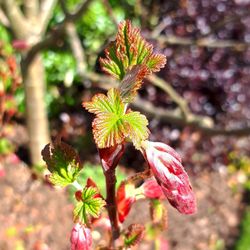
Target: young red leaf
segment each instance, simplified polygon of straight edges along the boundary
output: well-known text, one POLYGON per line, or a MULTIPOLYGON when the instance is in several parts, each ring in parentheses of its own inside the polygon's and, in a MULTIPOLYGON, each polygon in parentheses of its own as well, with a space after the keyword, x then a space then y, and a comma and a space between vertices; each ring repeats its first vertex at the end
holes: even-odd
POLYGON ((135 65, 137 66, 133 66, 130 70, 129 69, 120 84, 120 88, 121 96, 124 102, 127 103, 131 102, 136 95, 138 89, 140 89, 142 82, 144 78, 149 72, 148 67, 144 65, 135 65))
POLYGON ((152 199, 156 199, 163 198, 163 193, 161 188, 155 179, 156 178, 152 178, 145 181, 140 188, 141 191, 142 189, 142 194, 146 196, 145 197, 152 199))
POLYGON ((137 245, 142 240, 144 236, 145 228, 143 225, 137 224, 131 224, 128 228, 126 233, 125 234, 125 238, 124 243, 126 247, 131 247, 137 245))
POLYGON ((159 54, 153 54, 153 46, 147 42, 142 37, 140 33, 140 29, 131 26, 131 21, 127 20, 120 23, 118 27, 118 31, 115 42, 112 42, 108 48, 105 51, 106 58, 101 58, 100 62, 104 71, 121 80, 123 79, 125 75, 132 66, 137 65, 146 65, 150 72, 155 72, 160 70, 165 65, 166 61, 166 56, 159 54))

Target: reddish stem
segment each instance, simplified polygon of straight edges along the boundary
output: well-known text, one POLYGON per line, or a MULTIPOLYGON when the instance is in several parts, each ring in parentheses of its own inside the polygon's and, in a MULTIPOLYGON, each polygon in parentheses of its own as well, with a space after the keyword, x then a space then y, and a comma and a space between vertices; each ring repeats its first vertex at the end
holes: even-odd
POLYGON ((105 177, 106 183, 106 201, 108 213, 110 219, 112 234, 110 243, 110 247, 114 248, 115 242, 115 240, 119 238, 120 234, 120 230, 119 228, 117 215, 116 192, 116 178, 115 171, 118 163, 124 151, 124 144, 120 144, 107 148, 99 149, 99 154, 101 161, 102 166, 105 177))
POLYGON ((104 172, 105 177, 106 181, 106 199, 108 214, 110 219, 112 231, 111 245, 114 245, 114 241, 119 238, 120 234, 120 231, 117 218, 117 214, 116 195, 116 188, 115 190, 116 184, 116 180, 115 169, 110 168, 109 170, 105 171, 104 172))

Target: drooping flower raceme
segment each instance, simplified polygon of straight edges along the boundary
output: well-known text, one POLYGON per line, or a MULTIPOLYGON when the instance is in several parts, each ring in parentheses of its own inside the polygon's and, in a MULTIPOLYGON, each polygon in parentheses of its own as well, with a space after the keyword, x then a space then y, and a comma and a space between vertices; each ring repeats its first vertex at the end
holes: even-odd
POLYGON ((71 250, 90 250, 92 245, 92 241, 91 230, 88 228, 79 223, 76 223, 73 228, 71 234, 71 250))
POLYGON ((158 183, 161 187, 164 194, 172 206, 174 206, 180 213, 187 214, 192 214, 196 212, 196 202, 194 194, 187 174, 182 165, 180 156, 178 154, 174 149, 164 143, 156 142, 145 141, 143 144, 143 153, 158 183))

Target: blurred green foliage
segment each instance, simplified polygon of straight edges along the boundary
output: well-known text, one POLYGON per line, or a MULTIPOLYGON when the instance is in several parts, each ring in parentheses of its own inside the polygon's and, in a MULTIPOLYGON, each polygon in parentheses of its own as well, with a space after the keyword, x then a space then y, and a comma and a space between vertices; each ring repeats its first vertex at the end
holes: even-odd
POLYGON ((243 187, 248 191, 250 191, 250 157, 249 157, 245 155, 242 156, 237 154, 236 152, 232 152, 229 154, 230 164, 228 165, 228 169, 229 173, 234 174, 239 173, 237 174, 241 177, 240 180, 241 184, 243 184, 243 187))
POLYGON ((5 49, 7 53, 10 54, 13 52, 11 44, 11 36, 7 29, 3 26, 0 23, 0 43, 1 41, 4 45, 4 51, 5 49))
MULTIPOLYGON (((110 40, 114 39, 113 35, 115 34, 117 28, 112 19, 113 18, 118 22, 126 18, 134 19, 134 8, 135 0, 109 1, 109 6, 112 10, 113 17, 111 18, 107 7, 102 0, 93 0, 85 13, 76 23, 77 32, 82 43, 83 48, 86 55, 86 67, 91 71, 95 71, 95 66, 98 58, 103 49, 110 40)), ((48 112, 50 117, 57 117, 59 113, 63 111, 65 105, 70 106, 74 106, 76 103, 76 98, 71 97, 74 92, 67 90, 74 88, 74 86, 82 84, 80 77, 77 75, 76 64, 68 42, 66 38, 60 48, 52 48, 49 50, 42 52, 45 67, 47 84, 46 101, 48 112), (67 89, 63 92, 63 96, 61 93, 61 89, 67 89)), ((64 19, 64 14, 59 4, 57 4, 49 24, 48 31, 64 19)), ((11 42, 12 40, 11 33, 0 24, 0 40, 5 42, 8 46, 8 50, 12 50, 11 42)), ((15 97, 18 105, 18 112, 23 113, 25 109, 24 94, 22 86, 17 92, 15 97)), ((68 0, 66 2, 68 10, 73 11, 77 5, 83 1, 80 0, 68 0)))
POLYGON ((240 236, 235 246, 235 250, 250 250, 250 208, 249 206, 246 210, 244 217, 241 224, 240 232, 240 236))
POLYGON ((13 152, 14 149, 13 146, 8 139, 4 138, 0 138, 0 155, 6 155, 12 152, 13 152))

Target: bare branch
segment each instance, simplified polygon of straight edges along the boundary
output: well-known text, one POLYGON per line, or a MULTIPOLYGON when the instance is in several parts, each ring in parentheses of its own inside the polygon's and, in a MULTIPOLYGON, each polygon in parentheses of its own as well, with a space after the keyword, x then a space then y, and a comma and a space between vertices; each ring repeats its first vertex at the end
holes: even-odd
POLYGON ((11 26, 10 25, 9 21, 2 9, 0 7, 0 22, 3 26, 7 27, 11 26))
POLYGON ((153 39, 157 39, 157 38, 166 27, 167 27, 168 23, 166 22, 166 18, 165 18, 155 27, 154 28, 154 29, 151 34, 151 36, 153 39))
POLYGON ((18 39, 24 39, 28 33, 29 29, 29 25, 20 9, 17 5, 17 2, 14 0, 8 0, 2 2, 6 16, 7 16, 10 23, 12 29, 15 35, 18 39))
POLYGON ((243 51, 248 47, 250 46, 250 43, 234 41, 235 40, 218 40, 210 38, 206 38, 196 39, 198 40, 188 38, 178 37, 173 35, 170 35, 166 36, 158 36, 157 40, 160 44, 164 44, 164 45, 168 44, 173 45, 188 46, 192 46, 194 45, 199 47, 218 48, 230 48, 234 49, 238 51, 243 51))
POLYGON ((57 42, 61 40, 64 35, 64 25, 59 25, 56 30, 55 28, 45 39, 40 41, 32 46, 26 55, 22 62, 22 65, 29 65, 35 57, 37 54, 37 53, 50 47, 54 45, 56 45, 57 42))
POLYGON ((226 136, 250 136, 250 127, 234 128, 218 128, 214 123, 210 117, 191 114, 193 115, 188 120, 184 119, 182 115, 176 110, 171 111, 158 107, 156 107, 149 102, 141 99, 137 99, 135 103, 132 104, 132 106, 140 111, 144 112, 146 114, 150 117, 159 119, 163 122, 165 122, 183 127, 189 126, 209 136, 223 135, 226 136))
POLYGON ((77 65, 77 69, 78 73, 81 78, 84 78, 85 73, 87 69, 86 63, 86 59, 82 45, 76 30, 75 25, 71 22, 66 24, 66 31, 68 36, 72 52, 76 60, 77 65))
POLYGON ((69 13, 65 2, 65 1, 66 0, 59 0, 60 5, 66 17, 69 13))
POLYGON ((74 13, 68 14, 63 21, 59 24, 42 40, 41 40, 32 46, 32 47, 27 54, 25 60, 23 60, 27 63, 31 62, 38 52, 51 46, 52 45, 56 44, 60 39, 62 39, 65 34, 65 28, 67 23, 69 22, 73 22, 75 21, 83 15, 84 11, 86 11, 91 1, 87 0, 81 4, 74 13))
MULTIPOLYGON (((178 109, 174 110, 169 110, 159 107, 154 106, 151 102, 143 100, 139 96, 131 106, 140 111, 141 111, 151 118, 156 118, 166 123, 172 124, 183 127, 188 126, 192 127, 198 131, 200 131, 206 135, 211 136, 221 135, 228 136, 246 136, 250 135, 250 127, 234 128, 220 128, 216 126, 214 122, 211 118, 207 116, 197 115, 190 112, 187 117, 183 116, 182 112, 178 109)), ((114 79, 110 77, 100 75, 93 73, 86 73, 84 78, 88 78, 91 82, 92 81, 96 83, 92 84, 107 90, 112 87, 116 87, 118 83, 114 79)))
POLYGON ((40 21, 40 34, 43 35, 48 25, 49 21, 50 20, 55 6, 56 6, 57 2, 57 0, 44 0, 41 5, 40 11, 41 13, 39 17, 40 21))
POLYGON ((190 112, 186 101, 183 97, 178 94, 170 84, 155 75, 152 75, 148 77, 148 79, 151 83, 157 87, 158 87, 168 94, 173 101, 177 104, 182 112, 183 115, 187 120, 190 112))
POLYGON ((37 0, 26 0, 22 1, 24 2, 24 13, 27 18, 27 19, 32 20, 32 19, 36 19, 36 17, 39 11, 39 1, 37 0))

